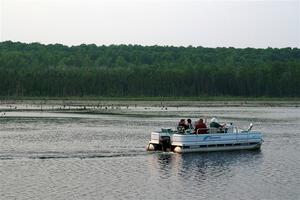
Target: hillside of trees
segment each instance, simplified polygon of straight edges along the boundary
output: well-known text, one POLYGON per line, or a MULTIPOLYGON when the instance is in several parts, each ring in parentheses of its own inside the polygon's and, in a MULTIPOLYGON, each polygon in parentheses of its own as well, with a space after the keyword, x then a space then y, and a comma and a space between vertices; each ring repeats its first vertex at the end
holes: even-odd
POLYGON ((92 45, 84 45, 68 47, 60 44, 48 45, 37 43, 28 44, 17 42, 6 41, 0 43, 0 97, 7 97, 40 97, 98 96, 116 97, 141 96, 145 97, 162 96, 170 97, 183 96, 233 96, 258 97, 262 96, 271 97, 300 97, 300 49, 293 48, 273 49, 275 48, 259 49, 247 48, 243 49, 229 48, 220 48, 155 46, 121 45, 100 46, 92 45))

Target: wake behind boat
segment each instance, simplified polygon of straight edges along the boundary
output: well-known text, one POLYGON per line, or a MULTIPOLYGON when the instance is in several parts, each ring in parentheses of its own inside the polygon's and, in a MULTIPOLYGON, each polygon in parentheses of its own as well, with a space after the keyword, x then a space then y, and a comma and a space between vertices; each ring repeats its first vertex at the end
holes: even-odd
POLYGON ((230 150, 244 150, 259 149, 263 141, 261 132, 256 131, 252 131, 252 123, 247 130, 243 130, 236 127, 231 124, 229 126, 225 125, 219 128, 212 127, 212 122, 209 128, 202 128, 202 130, 196 129, 187 129, 183 130, 177 127, 177 130, 167 129, 162 128, 161 131, 155 131, 151 133, 151 139, 147 146, 147 151, 172 151, 177 153, 196 152, 221 151, 230 150))

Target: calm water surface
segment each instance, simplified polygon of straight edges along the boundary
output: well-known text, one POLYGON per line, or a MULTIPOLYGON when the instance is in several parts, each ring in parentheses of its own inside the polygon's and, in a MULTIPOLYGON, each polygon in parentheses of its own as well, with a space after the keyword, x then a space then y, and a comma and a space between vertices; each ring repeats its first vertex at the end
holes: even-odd
POLYGON ((0 199, 134 199, 290 199, 295 200, 300 198, 300 108, 279 107, 266 108, 250 107, 192 108, 169 108, 165 111, 158 108, 135 108, 123 110, 121 115, 115 114, 86 114, 31 112, 7 112, 4 117, 2 111, 0 121, 0 199), (188 117, 194 120, 200 116, 208 117, 218 117, 220 121, 232 122, 245 129, 252 121, 255 129, 263 132, 265 141, 260 151, 249 151, 198 153, 180 155, 172 153, 151 153, 144 151, 152 130, 158 130, 162 127, 174 127, 179 119, 188 117))

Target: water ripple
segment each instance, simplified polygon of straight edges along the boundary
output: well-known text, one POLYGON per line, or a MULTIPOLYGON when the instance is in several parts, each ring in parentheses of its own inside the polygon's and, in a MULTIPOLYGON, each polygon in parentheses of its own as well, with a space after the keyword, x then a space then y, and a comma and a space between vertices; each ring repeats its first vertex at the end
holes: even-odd
MULTIPOLYGON (((288 199, 294 200, 300 198, 299 188, 300 184, 300 159, 299 155, 300 145, 300 114, 299 109, 285 108, 242 108, 218 107, 220 108, 191 108, 181 109, 171 108, 164 112, 155 111, 155 117, 150 117, 153 113, 149 114, 147 118, 131 116, 105 115, 64 114, 30 113, 10 113, 8 118, 0 118, 0 199, 55 199, 59 200, 72 199, 273 199, 288 199), (182 155, 173 153, 145 152, 144 148, 149 138, 150 131, 165 127, 174 127, 179 117, 172 116, 194 116, 193 121, 200 116, 220 116, 222 121, 231 121, 235 118, 235 124, 245 127, 253 120, 255 129, 264 131, 264 143, 261 151, 247 151, 200 153, 182 155)), ((138 114, 149 111, 137 110, 138 114)))

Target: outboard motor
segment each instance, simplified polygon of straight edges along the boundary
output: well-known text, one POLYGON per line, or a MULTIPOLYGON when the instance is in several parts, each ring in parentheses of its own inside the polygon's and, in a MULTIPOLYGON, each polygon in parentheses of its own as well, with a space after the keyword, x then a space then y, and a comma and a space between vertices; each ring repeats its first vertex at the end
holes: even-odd
POLYGON ((159 142, 162 148, 162 151, 169 151, 171 148, 171 143, 170 136, 162 136, 161 135, 160 140, 159 142))

